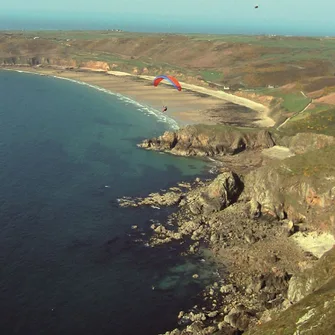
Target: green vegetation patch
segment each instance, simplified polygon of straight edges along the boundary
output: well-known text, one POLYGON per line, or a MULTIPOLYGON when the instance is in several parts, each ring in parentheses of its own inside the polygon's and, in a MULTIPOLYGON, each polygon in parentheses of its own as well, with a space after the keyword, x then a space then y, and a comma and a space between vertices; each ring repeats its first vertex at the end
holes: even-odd
POLYGON ((311 102, 311 98, 306 97, 302 94, 290 93, 292 94, 283 94, 282 96, 283 100, 282 107, 289 112, 293 112, 296 113, 302 111, 311 102))
POLYGON ((312 109, 309 109, 304 112, 300 114, 295 116, 289 121, 282 128, 285 133, 289 135, 294 135, 300 132, 310 132, 323 134, 328 135, 335 136, 335 107, 327 105, 319 105, 312 109))
POLYGON ((296 175, 300 177, 304 176, 304 177, 308 178, 315 177, 319 179, 328 174, 335 175, 335 167, 334 163, 335 159, 335 149, 334 144, 321 149, 313 150, 309 151, 306 153, 288 158, 283 161, 283 165, 281 167, 282 171, 292 176, 296 175))
POLYGON ((195 124, 197 125, 188 126, 193 128, 196 133, 203 134, 213 136, 218 136, 223 135, 229 133, 238 133, 242 135, 245 134, 259 133, 260 129, 258 128, 239 127, 220 124, 215 125, 195 124))
POLYGON ((261 88, 253 91, 254 93, 261 95, 266 95, 271 96, 276 98, 271 103, 273 109, 276 105, 279 108, 275 108, 279 110, 281 114, 285 114, 290 113, 297 114, 302 111, 311 103, 312 99, 304 95, 300 92, 289 93, 285 93, 278 89, 265 88, 261 88))
POLYGON ((200 73, 203 79, 208 82, 220 82, 223 78, 223 74, 220 72, 213 70, 214 71, 208 70, 204 70, 200 72, 200 73))

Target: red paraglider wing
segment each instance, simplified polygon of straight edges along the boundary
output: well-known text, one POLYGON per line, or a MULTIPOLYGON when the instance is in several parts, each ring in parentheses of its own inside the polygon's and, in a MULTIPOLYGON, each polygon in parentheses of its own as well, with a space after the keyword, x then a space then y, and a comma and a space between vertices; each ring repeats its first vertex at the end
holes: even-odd
POLYGON ((171 76, 161 75, 159 76, 158 76, 154 79, 153 84, 154 86, 158 86, 158 85, 161 81, 165 79, 169 80, 176 89, 178 89, 178 91, 181 91, 182 88, 180 84, 176 78, 171 76))

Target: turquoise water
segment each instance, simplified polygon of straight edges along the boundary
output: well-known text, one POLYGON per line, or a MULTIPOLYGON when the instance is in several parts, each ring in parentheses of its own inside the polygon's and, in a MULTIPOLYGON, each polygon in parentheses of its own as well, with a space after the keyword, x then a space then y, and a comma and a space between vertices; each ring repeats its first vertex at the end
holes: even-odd
POLYGON ((192 274, 201 270, 196 259, 182 260, 169 247, 155 250, 134 242, 131 226, 135 224, 145 231, 150 225, 150 218, 159 219, 167 215, 168 210, 145 209, 122 209, 115 206, 116 199, 124 195, 139 196, 167 187, 180 180, 186 180, 205 173, 207 165, 203 162, 145 151, 135 147, 141 139, 159 134, 171 126, 166 123, 159 123, 155 117, 136 105, 126 103, 116 96, 65 80, 6 71, 0 71, 0 287, 0 334, 135 334, 156 334, 175 326, 178 310, 191 306, 192 300, 205 283, 192 279, 192 274), (152 291, 152 284, 158 288, 152 291))
POLYGON ((125 31, 141 32, 172 33, 229 34, 243 34, 250 35, 269 34, 303 36, 334 36, 335 32, 335 23, 329 18, 325 18, 324 24, 320 24, 317 20, 311 20, 305 21, 306 15, 299 11, 303 19, 296 17, 287 17, 287 20, 283 20, 280 16, 274 18, 272 14, 268 15, 262 9, 254 11, 252 3, 250 7, 247 4, 245 13, 240 13, 240 19, 238 20, 234 17, 229 19, 213 17, 211 14, 199 17, 192 16, 189 20, 177 16, 172 19, 170 15, 163 13, 158 17, 154 18, 149 18, 145 15, 132 14, 123 15, 108 13, 85 13, 84 11, 75 13, 67 12, 24 12, 16 10, 13 12, 0 12, 0 30, 94 30, 121 29, 125 31))

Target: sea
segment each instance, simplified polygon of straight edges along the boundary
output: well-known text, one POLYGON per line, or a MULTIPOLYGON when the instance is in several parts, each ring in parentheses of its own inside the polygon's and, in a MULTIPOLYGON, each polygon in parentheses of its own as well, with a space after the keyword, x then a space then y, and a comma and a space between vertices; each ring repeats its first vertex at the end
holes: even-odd
POLYGON ((241 17, 239 21, 234 18, 227 19, 226 17, 218 18, 211 18, 211 16, 194 17, 194 15, 188 19, 168 16, 163 12, 159 16, 150 18, 145 15, 136 13, 124 15, 119 14, 113 15, 109 13, 79 12, 76 13, 64 11, 59 12, 27 11, 17 9, 13 12, 4 10, 0 14, 0 30, 20 30, 24 31, 53 30, 96 30, 119 29, 130 32, 161 33, 186 34, 192 33, 203 34, 266 35, 311 36, 319 37, 322 36, 335 36, 335 23, 328 19, 327 24, 321 24, 316 20, 301 18, 295 18, 293 21, 286 18, 284 12, 278 13, 278 19, 268 15, 268 12, 261 10, 255 11, 253 7, 248 5, 244 13, 240 13, 241 17), (283 18, 279 16, 284 14, 283 18))
POLYGON ((166 246, 156 249, 147 246, 144 242, 153 221, 163 222, 174 209, 158 208, 119 208, 117 199, 126 196, 142 196, 168 188, 178 182, 208 176, 209 164, 204 161, 147 151, 136 146, 142 139, 154 136, 177 127, 174 121, 163 117, 160 113, 125 97, 93 87, 57 78, 2 70, 0 74, 0 335, 72 334, 123 335, 139 334, 154 335, 176 327, 178 311, 190 308, 198 298, 196 294, 215 277, 214 265, 196 257, 181 257, 177 248, 166 246), (200 275, 197 280, 191 276, 196 273, 200 275))

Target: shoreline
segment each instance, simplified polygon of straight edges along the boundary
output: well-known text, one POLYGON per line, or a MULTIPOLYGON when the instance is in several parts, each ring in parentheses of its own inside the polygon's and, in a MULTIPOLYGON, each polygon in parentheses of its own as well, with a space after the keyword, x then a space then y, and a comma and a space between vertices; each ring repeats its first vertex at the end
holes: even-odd
MULTIPOLYGON (((298 246, 290 237, 295 234, 296 226, 287 218, 275 217, 265 211, 250 199, 250 193, 243 194, 243 188, 236 202, 229 199, 224 189, 222 198, 227 197, 226 207, 213 213, 202 211, 207 200, 217 197, 218 183, 212 180, 207 184, 199 185, 189 191, 175 192, 172 187, 169 192, 164 195, 150 195, 146 198, 136 199, 137 206, 150 205, 166 206, 167 201, 177 202, 180 208, 171 218, 178 230, 169 229, 169 221, 152 225, 152 247, 168 243, 167 239, 183 241, 190 237, 194 244, 190 246, 189 253, 197 253, 200 243, 205 242, 206 246, 213 254, 217 262, 226 266, 226 275, 199 292, 200 302, 191 309, 186 311, 181 311, 177 317, 180 330, 176 329, 165 333, 171 335, 188 333, 187 329, 193 329, 195 334, 200 327, 208 334, 213 334, 220 329, 230 331, 234 328, 245 331, 270 320, 275 313, 284 311, 293 303, 287 295, 291 274, 296 275, 310 266, 315 264, 316 260, 305 253, 305 249, 298 246), (263 250, 268 250, 268 254, 263 254, 263 250)), ((134 82, 125 78, 133 75, 121 75, 122 81, 114 81, 113 86, 120 83, 133 84, 131 89, 135 90, 143 88, 143 82, 134 82)), ((107 78, 106 74, 96 74, 72 72, 72 74, 90 78, 107 78)), ((235 180, 225 171, 216 179, 222 184, 227 184, 228 180, 235 180)), ((72 78, 58 76, 40 71, 31 72, 25 71, 32 74, 45 75, 77 82, 80 82, 72 78)), ((86 85, 99 90, 99 86, 82 81, 86 85)), ((235 187, 237 191, 240 186, 239 177, 235 181, 235 187)), ((211 157, 205 157, 214 164, 220 162, 211 157)), ((8 70, 25 72, 20 69, 8 69, 8 70)), ((207 101, 202 97, 196 97, 201 101, 207 101)), ((209 209, 214 204, 208 201, 209 209)), ((232 194, 231 199, 235 198, 232 194)))
POLYGON ((116 96, 120 95, 134 104, 138 104, 149 110, 160 120, 171 124, 175 123, 174 128, 179 128, 187 125, 196 124, 205 124, 212 125, 224 123, 228 124, 253 127, 272 127, 275 123, 268 115, 269 111, 267 107, 247 99, 223 92, 181 82, 183 89, 181 92, 176 91, 172 86, 164 83, 154 88, 150 83, 154 77, 148 76, 130 74, 125 72, 113 71, 96 71, 89 69, 82 71, 70 70, 66 69, 22 66, 9 67, 4 65, 1 69, 11 71, 49 76, 61 79, 65 79, 84 84, 96 89, 104 90, 108 93, 116 96), (166 113, 161 112, 162 105, 167 105, 168 109, 166 113))
MULTIPOLYGON (((118 98, 122 101, 139 107, 140 112, 148 113, 157 119, 157 122, 163 122, 169 125, 173 132, 187 125, 197 124, 199 122, 192 122, 191 117, 180 118, 180 114, 185 113, 179 110, 179 105, 175 114, 170 115, 168 110, 165 114, 150 104, 151 101, 147 101, 146 96, 141 99, 141 93, 137 99, 133 97, 120 92, 116 92, 106 87, 97 85, 93 77, 95 75, 99 75, 106 79, 106 71, 97 71, 91 70, 82 72, 78 71, 67 70, 52 68, 35 68, 27 66, 18 66, 16 67, 0 67, 0 70, 11 71, 48 77, 70 81, 74 83, 87 86, 114 96, 118 98)), ((130 74, 125 72, 115 71, 108 71, 107 76, 115 80, 112 84, 116 89, 119 81, 129 83, 129 78, 137 78, 146 77, 146 81, 151 80, 150 76, 139 76, 130 74)), ((210 175, 218 174, 219 169, 223 167, 223 162, 211 157, 197 157, 197 159, 201 158, 208 163, 208 171, 210 175)), ((201 96, 197 96, 197 91, 190 91, 196 101, 204 106, 207 102, 212 103, 212 99, 201 96)), ((137 82, 130 79, 135 85, 130 87, 130 94, 136 89, 146 87, 151 91, 159 88, 145 85, 141 82, 137 82)), ((174 94, 176 90, 162 86, 158 96, 158 100, 162 94, 174 94), (162 93, 162 91, 167 91, 162 93)), ((194 105, 192 103, 189 108, 188 103, 189 97, 184 101, 187 110, 194 105)), ((204 124, 214 125, 220 123, 216 122, 210 122, 207 120, 204 124)), ((223 100, 219 100, 215 103, 219 103, 223 100)), ((244 98, 236 97, 241 99, 248 100, 244 98)), ((226 95, 228 93, 221 92, 226 95)), ((195 85, 189 85, 195 87, 195 85)), ((216 91, 207 89, 210 91, 216 91)))
POLYGON ((138 107, 143 111, 147 111, 150 114, 158 119, 158 122, 164 122, 170 125, 172 129, 179 129, 182 125, 172 118, 166 116, 158 110, 156 110, 150 106, 146 106, 145 104, 139 102, 119 93, 114 92, 98 86, 90 84, 90 83, 78 80, 73 79, 68 77, 53 75, 44 73, 40 71, 32 71, 16 69, 0 68, 0 70, 11 71, 20 73, 31 74, 41 76, 45 76, 61 80, 65 80, 81 85, 87 86, 94 89, 114 96, 126 103, 130 103, 138 107))
MULTIPOLYGON (((42 76, 46 76, 57 79, 70 81, 76 84, 83 85, 87 86, 96 90, 98 90, 114 96, 126 103, 129 103, 133 105, 138 106, 141 112, 146 112, 157 119, 157 122, 163 122, 169 125, 171 131, 176 131, 186 125, 179 121, 173 118, 168 115, 166 116, 161 112, 146 104, 135 100, 120 93, 116 93, 107 89, 82 81, 67 77, 54 75, 40 71, 35 71, 23 70, 19 68, 0 68, 0 72, 2 70, 37 75, 42 76)), ((200 160, 206 163, 206 171, 205 175, 212 177, 218 173, 223 166, 222 161, 215 159, 211 157, 194 157, 195 159, 200 160)), ((121 75, 124 76, 124 73, 121 75)))

